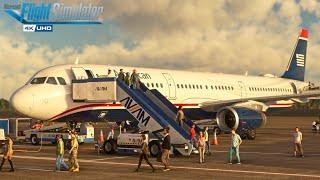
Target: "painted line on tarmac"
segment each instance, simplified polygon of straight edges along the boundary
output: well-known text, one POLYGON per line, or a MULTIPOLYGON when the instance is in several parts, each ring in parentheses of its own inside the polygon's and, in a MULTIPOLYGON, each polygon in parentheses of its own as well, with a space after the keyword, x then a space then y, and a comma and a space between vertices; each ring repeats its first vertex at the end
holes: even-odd
POLYGON ((36 171, 51 172, 63 173, 67 173, 69 171, 58 171, 47 169, 32 168, 17 168, 15 169, 21 170, 36 171))
MULTIPOLYGON (((276 153, 260 152, 253 152, 255 151, 251 152, 244 152, 240 151, 241 154, 255 154, 270 155, 293 155, 289 153, 276 153)), ((304 153, 305 155, 310 156, 320 156, 320 154, 312 154, 304 153)), ((212 152, 221 153, 226 153, 230 151, 214 151, 212 152)))
MULTIPOLYGON (((285 173, 270 172, 264 171, 254 171, 240 170, 224 169, 210 168, 206 168, 200 167, 198 168, 196 167, 170 166, 174 169, 196 170, 199 171, 212 171, 216 172, 235 173, 253 174, 270 175, 286 176, 295 177, 305 177, 316 178, 320 178, 320 175, 305 174, 285 173)), ((92 160, 83 160, 79 159, 79 162, 88 163, 105 164, 116 165, 133 166, 137 166, 137 164, 129 163, 108 162, 104 162, 92 160)), ((45 157, 40 157, 22 156, 15 156, 15 158, 28 159, 47 160, 55 160, 55 158, 45 157)), ((154 166, 157 167, 162 167, 164 166, 156 165, 154 166)), ((47 171, 51 171, 49 170, 44 170, 47 171)), ((148 165, 144 165, 142 166, 146 166, 148 165)))
POLYGON ((121 159, 128 158, 126 156, 122 156, 120 157, 116 157, 106 158, 96 159, 92 159, 98 161, 104 160, 117 159, 121 159))

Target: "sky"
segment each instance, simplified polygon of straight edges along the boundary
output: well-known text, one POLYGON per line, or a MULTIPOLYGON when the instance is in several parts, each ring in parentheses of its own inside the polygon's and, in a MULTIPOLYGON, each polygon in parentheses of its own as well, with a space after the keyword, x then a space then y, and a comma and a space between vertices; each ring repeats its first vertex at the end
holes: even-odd
POLYGON ((0 11, 0 98, 8 99, 15 90, 25 84, 28 79, 39 70, 49 66, 61 64, 71 64, 78 57, 81 63, 123 65, 211 72, 219 72, 237 74, 245 74, 246 70, 251 75, 270 73, 280 76, 286 68, 301 27, 309 28, 309 35, 306 70, 306 81, 318 81, 320 66, 318 62, 320 55, 320 2, 313 0, 266 0, 151 0, 60 0, 65 3, 96 3, 104 6, 103 25, 55 25, 53 33, 22 33, 22 24, 0 11))

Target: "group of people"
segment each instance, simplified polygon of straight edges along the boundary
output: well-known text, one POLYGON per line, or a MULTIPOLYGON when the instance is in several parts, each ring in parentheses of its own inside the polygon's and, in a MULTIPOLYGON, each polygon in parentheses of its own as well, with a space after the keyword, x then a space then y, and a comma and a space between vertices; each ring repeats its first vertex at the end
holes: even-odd
POLYGON ((61 168, 61 167, 65 168, 63 170, 68 170, 71 172, 79 172, 79 164, 77 159, 78 153, 79 145, 76 132, 74 129, 70 131, 71 140, 70 145, 71 146, 69 152, 69 167, 64 161, 64 155, 65 151, 64 142, 61 135, 57 135, 56 138, 57 141, 56 146, 56 171, 58 171, 62 170, 61 168))
POLYGON ((120 71, 117 78, 124 82, 130 87, 133 89, 139 89, 140 87, 140 79, 139 74, 138 74, 136 69, 133 69, 131 76, 129 72, 124 73, 123 69, 120 69, 120 71))

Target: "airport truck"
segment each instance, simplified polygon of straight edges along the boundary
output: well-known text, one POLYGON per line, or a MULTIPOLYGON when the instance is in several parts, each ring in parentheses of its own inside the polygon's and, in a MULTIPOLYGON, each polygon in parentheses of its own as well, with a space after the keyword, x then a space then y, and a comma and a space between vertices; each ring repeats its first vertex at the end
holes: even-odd
MULTIPOLYGON (((41 142, 48 142, 54 144, 56 143, 56 135, 60 135, 67 145, 71 138, 69 134, 69 126, 65 123, 57 123, 49 126, 45 126, 37 129, 31 129, 24 131, 26 141, 30 141, 32 145, 37 145, 41 142)), ((80 128, 75 128, 78 133, 78 140, 79 144, 81 144, 87 142, 94 142, 94 128, 92 125, 88 124, 84 124, 79 127, 80 128)))
MULTIPOLYGON (((137 153, 141 151, 142 141, 143 143, 142 134, 140 133, 122 133, 115 139, 107 139, 104 143, 102 148, 106 154, 112 154, 118 152, 126 152, 137 153)), ((146 138, 147 138, 150 154, 152 156, 157 158, 161 151, 161 142, 155 137, 151 137, 153 136, 149 134, 145 134, 146 138)))

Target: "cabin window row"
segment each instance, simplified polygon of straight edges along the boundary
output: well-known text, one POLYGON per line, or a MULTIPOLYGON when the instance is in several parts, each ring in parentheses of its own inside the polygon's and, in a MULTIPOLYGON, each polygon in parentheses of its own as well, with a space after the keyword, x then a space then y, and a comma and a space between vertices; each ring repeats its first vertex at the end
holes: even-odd
POLYGON ((216 86, 210 85, 212 86, 204 85, 197 85, 191 84, 193 85, 189 84, 177 84, 177 88, 184 89, 207 89, 211 88, 213 91, 213 89, 218 90, 234 90, 234 87, 230 86, 216 86))
POLYGON ((282 88, 269 88, 253 87, 249 87, 249 91, 258 91, 273 92, 292 92, 292 89, 282 88))

